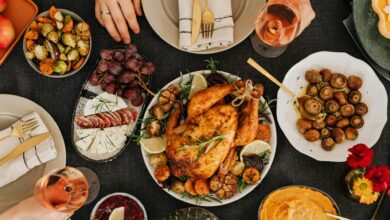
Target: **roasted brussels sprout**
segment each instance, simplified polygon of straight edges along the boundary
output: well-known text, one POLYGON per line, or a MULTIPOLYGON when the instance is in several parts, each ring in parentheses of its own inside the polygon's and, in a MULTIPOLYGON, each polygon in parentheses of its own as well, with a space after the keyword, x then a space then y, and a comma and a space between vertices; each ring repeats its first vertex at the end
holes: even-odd
POLYGON ((350 117, 355 114, 355 107, 351 104, 345 104, 347 105, 343 105, 340 109, 340 112, 342 116, 346 117, 350 117))
POLYGON ((64 60, 62 61, 67 61, 68 60, 66 55, 64 54, 60 54, 59 59, 64 60))
POLYGON ((79 54, 77 50, 75 49, 71 50, 67 55, 68 62, 69 61, 75 61, 79 59, 79 54))
POLYGON ((36 58, 40 61, 41 61, 45 60, 48 56, 48 52, 46 48, 44 46, 38 45, 36 47, 35 45, 34 52, 35 58, 36 58))
POLYGON ((343 129, 339 128, 334 128, 331 133, 331 136, 337 144, 340 144, 344 142, 345 138, 345 131, 344 133, 343 129))
POLYGON ((170 171, 168 166, 167 165, 163 165, 158 167, 155 169, 154 175, 155 177, 160 183, 166 181, 170 176, 170 171))
POLYGON ((85 22, 80 22, 76 25, 75 30, 75 34, 79 36, 80 36, 81 39, 86 41, 90 39, 91 34, 89 25, 85 22))
POLYGON ((68 54, 72 49, 72 47, 68 46, 65 48, 64 54, 68 54))
POLYGON ((87 56, 90 50, 90 46, 89 42, 81 40, 80 39, 77 43, 77 49, 80 55, 83 56, 87 56))
POLYGON ((338 111, 340 107, 338 103, 336 102, 338 101, 332 100, 328 100, 325 104, 325 108, 327 112, 332 113, 334 113, 338 111))
POLYGON ((314 97, 318 95, 318 89, 316 84, 310 84, 307 88, 306 90, 306 94, 310 96, 314 97))
POLYGON ((159 121, 158 120, 154 120, 150 122, 147 127, 148 134, 153 137, 156 137, 161 135, 161 125, 159 121))
POLYGON ((341 89, 345 88, 347 84, 347 80, 345 76, 344 75, 339 73, 335 73, 334 75, 333 73, 330 83, 332 87, 337 89, 341 89))
POLYGON ((245 164, 244 163, 240 161, 236 161, 233 165, 230 171, 233 175, 238 176, 240 176, 243 172, 245 168, 245 164))
POLYGON ((156 119, 160 121, 164 119, 165 112, 164 111, 160 105, 156 104, 157 105, 152 106, 149 111, 152 116, 156 118, 156 119))
POLYGON ((338 102, 340 105, 344 105, 347 104, 347 97, 345 92, 343 91, 338 91, 334 93, 334 97, 338 102))
POLYGON ((326 125, 325 121, 313 121, 312 124, 313 128, 318 129, 316 130, 320 130, 326 127, 326 125))
POLYGON ((348 77, 347 84, 348 88, 352 90, 356 90, 360 89, 363 83, 362 79, 361 78, 357 76, 352 75, 348 77))
POLYGON ((304 108, 306 112, 312 115, 317 115, 322 111, 323 107, 323 105, 318 99, 314 98, 310 98, 306 100, 304 104, 304 108))
POLYGON ((315 129, 311 129, 307 131, 306 131, 304 135, 305 139, 309 141, 309 142, 313 142, 319 140, 321 136, 319 131, 315 129))
POLYGON ((65 73, 66 73, 67 67, 67 66, 66 62, 62 60, 59 60, 55 63, 54 68, 54 72, 55 72, 62 75, 65 73))
POLYGON ((358 103, 355 107, 355 111, 357 115, 363 116, 367 114, 368 112, 368 108, 366 104, 362 103, 358 103))
POLYGON ((345 130, 346 139, 351 140, 356 140, 358 136, 358 132, 355 128, 349 127, 348 126, 345 130))
POLYGON ((76 36, 74 34, 70 33, 64 33, 62 36, 62 41, 64 45, 69 46, 73 48, 75 48, 77 43, 76 38, 76 36))
POLYGON ((64 54, 65 50, 65 48, 62 44, 58 43, 57 42, 57 46, 58 48, 60 53, 63 54, 64 54))
POLYGON ((166 165, 168 160, 166 154, 164 153, 159 153, 157 154, 152 154, 149 159, 149 164, 154 167, 163 166, 161 165, 166 165))
POLYGON ((341 118, 341 119, 337 121, 336 126, 336 127, 340 128, 344 128, 350 125, 350 120, 347 118, 341 118))
POLYGON ((335 145, 335 140, 334 142, 333 138, 329 137, 325 138, 324 138, 321 143, 322 148, 327 151, 330 151, 334 149, 335 145))
POLYGON ((58 32, 52 31, 49 33, 48 32, 47 39, 55 43, 58 43, 59 39, 59 37, 57 33, 58 32))
POLYGON ((44 23, 42 26, 41 30, 41 34, 45 37, 47 37, 50 32, 55 31, 55 29, 52 25, 48 23, 44 23))
POLYGON ((319 95, 321 99, 326 101, 327 100, 332 99, 334 94, 333 88, 329 86, 325 86, 320 90, 319 95))
POLYGON ((325 138, 330 137, 331 132, 330 131, 328 128, 322 128, 320 134, 321 132, 321 138, 325 138))
POLYGON ((320 73, 322 76, 322 81, 327 82, 329 82, 331 80, 332 74, 331 70, 327 69, 322 69, 320 72, 320 73))
POLYGON ((175 180, 171 186, 171 190, 175 192, 176 193, 181 194, 185 192, 184 185, 181 181, 175 180))
POLYGON ((322 77, 320 73, 318 71, 312 70, 310 70, 305 73, 305 78, 309 83, 316 84, 321 82, 322 81, 322 77))
POLYGON ((298 131, 302 134, 303 134, 308 130, 312 128, 312 121, 308 120, 309 119, 299 118, 296 123, 296 125, 298 129, 298 131))
POLYGON ((336 116, 331 114, 332 115, 328 115, 325 119, 325 122, 327 126, 332 126, 336 125, 337 121, 337 117, 336 116))
POLYGON ((357 90, 355 90, 351 91, 348 95, 348 98, 349 102, 353 104, 357 104, 360 103, 360 102, 362 98, 362 94, 357 90))
POLYGON ((363 117, 362 117, 358 115, 354 115, 354 117, 353 115, 350 121, 351 126, 354 128, 360 128, 364 125, 364 121, 363 117))

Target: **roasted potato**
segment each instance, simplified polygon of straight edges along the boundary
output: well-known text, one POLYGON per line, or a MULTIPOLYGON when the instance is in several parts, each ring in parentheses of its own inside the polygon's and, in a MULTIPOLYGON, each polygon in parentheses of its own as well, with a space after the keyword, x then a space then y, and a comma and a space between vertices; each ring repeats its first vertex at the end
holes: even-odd
POLYGON ((317 96, 319 91, 317 85, 315 84, 312 84, 308 85, 308 86, 306 90, 306 94, 313 97, 317 96))
POLYGON ((204 196, 210 193, 210 189, 208 181, 203 179, 197 179, 194 183, 194 189, 197 195, 204 196))
POLYGON ((345 130, 345 133, 346 139, 351 140, 356 140, 358 136, 358 132, 355 128, 349 127, 348 126, 345 130))
POLYGON ((360 91, 356 90, 351 91, 348 95, 348 99, 350 103, 355 104, 361 103, 360 102, 362 98, 362 93, 361 95, 360 91))
POLYGON ((159 154, 154 154, 150 155, 149 162, 149 163, 151 166, 156 167, 166 165, 168 160, 166 154, 164 153, 157 153, 159 154))
POLYGON ((314 142, 320 139, 321 136, 319 131, 315 129, 311 129, 307 131, 304 134, 305 139, 309 141, 310 142, 314 142))
POLYGON ((334 97, 338 102, 340 105, 344 105, 348 103, 346 93, 343 91, 338 91, 334 93, 334 97))
POLYGON ((258 170, 254 167, 250 167, 246 168, 242 176, 244 182, 250 185, 252 185, 258 182, 260 179, 261 178, 259 170, 258 170))
POLYGON ((325 107, 326 111, 330 113, 334 113, 338 111, 340 107, 340 105, 336 102, 338 101, 332 100, 328 100, 327 102, 326 100, 325 107))
POLYGON ((176 99, 176 97, 174 93, 167 89, 166 89, 162 91, 159 97, 159 104, 163 105, 169 103, 170 103, 176 99))
POLYGON ((155 169, 154 175, 155 177, 160 183, 166 181, 170 176, 170 170, 168 166, 167 165, 163 165, 158 167, 155 169))
POLYGON ((305 73, 305 78, 309 83, 316 84, 321 82, 322 81, 322 77, 320 73, 318 71, 314 70, 310 70, 305 73))
POLYGON ((184 186, 185 192, 186 192, 191 195, 194 196, 198 195, 197 194, 194 188, 194 180, 190 178, 185 182, 184 186))
POLYGON ((362 79, 361 78, 357 76, 352 75, 350 76, 349 76, 347 80, 347 84, 348 88, 352 90, 356 90, 360 89, 363 83, 362 79))
POLYGON ((360 128, 364 125, 364 121, 363 117, 362 117, 358 115, 355 115, 351 117, 350 122, 351 126, 354 128, 360 128))
POLYGON ((322 69, 320 72, 320 73, 322 76, 322 81, 327 82, 329 82, 331 80, 332 74, 331 70, 327 69, 322 69))
POLYGON ((175 192, 176 193, 180 194, 185 192, 184 185, 181 181, 175 180, 171 186, 171 190, 175 192))
POLYGON ((155 137, 160 136, 161 134, 161 125, 159 121, 158 120, 154 120, 150 122, 147 127, 147 131, 150 136, 155 137))
POLYGON ((308 120, 309 119, 300 118, 298 119, 296 124, 299 132, 303 134, 308 130, 312 128, 312 121, 308 120))
POLYGON ((340 144, 344 142, 345 138, 345 132, 340 128, 334 128, 331 133, 331 136, 337 144, 340 144))
POLYGON ((332 99, 334 95, 334 91, 332 87, 329 86, 325 86, 320 90, 319 95, 321 99, 326 101, 327 100, 332 99))
POLYGON ((329 151, 333 150, 335 146, 335 141, 330 137, 326 137, 328 138, 324 138, 321 143, 322 148, 327 151, 329 151))
POLYGON ((342 89, 346 87, 347 85, 347 81, 346 77, 342 74, 338 73, 334 73, 331 78, 330 83, 332 87, 338 89, 342 89))
POLYGON ((362 116, 366 115, 368 112, 368 108, 366 104, 362 103, 358 103, 355 107, 355 111, 357 115, 362 116))

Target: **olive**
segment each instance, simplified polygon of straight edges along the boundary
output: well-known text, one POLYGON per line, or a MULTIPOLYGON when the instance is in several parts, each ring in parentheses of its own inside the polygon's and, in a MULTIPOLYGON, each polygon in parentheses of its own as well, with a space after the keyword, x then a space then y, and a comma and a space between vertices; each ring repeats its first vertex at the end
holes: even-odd
POLYGON ((316 141, 320 139, 320 135, 321 136, 319 131, 315 129, 311 129, 307 131, 306 131, 304 135, 304 136, 306 139, 307 140, 310 142, 312 142, 316 141))
POLYGON ((305 101, 304 106, 306 112, 312 115, 318 115, 321 111, 323 108, 323 104, 318 100, 314 98, 310 98, 305 101))
POLYGON ((338 120, 336 124, 336 127, 340 128, 344 128, 350 125, 350 120, 347 118, 343 118, 339 120, 338 120))
POLYGON ((340 107, 338 103, 336 102, 338 101, 332 100, 328 100, 325 104, 325 108, 327 112, 332 113, 334 113, 338 111, 340 107))
POLYGON ((362 103, 358 103, 355 107, 355 110, 356 114, 362 116, 367 114, 368 112, 368 108, 366 104, 362 103))
POLYGON ((323 128, 323 130, 322 128, 320 132, 321 134, 321 138, 325 138, 330 137, 331 132, 330 131, 328 128, 323 128))
POLYGON ((338 73, 335 73, 334 75, 333 73, 330 83, 333 88, 339 89, 343 89, 347 85, 347 81, 346 77, 342 74, 338 73))
POLYGON ((350 117, 354 115, 355 113, 355 107, 351 104, 345 104, 347 105, 343 105, 340 109, 340 112, 342 116, 346 117, 350 117))
POLYGON ((329 115, 325 118, 325 122, 327 126, 332 126, 336 125, 337 121, 337 117, 334 115, 329 115))
POLYGON ((308 85, 308 86, 306 90, 306 94, 310 96, 314 97, 318 95, 318 89, 316 85, 317 84, 312 84, 308 85))
POLYGON ((309 120, 307 119, 301 118, 297 120, 296 124, 299 132, 303 134, 308 130, 312 128, 312 122, 309 120))
POLYGON ((322 76, 322 81, 327 82, 329 82, 331 80, 332 74, 331 70, 327 69, 322 69, 320 72, 320 73, 322 76))
POLYGON ((337 100, 340 105, 344 105, 347 104, 347 99, 346 95, 344 91, 338 91, 334 93, 334 96, 336 100, 337 100))
POLYGON ((333 138, 329 137, 328 137, 324 139, 323 139, 321 143, 322 148, 327 151, 329 151, 333 150, 335 146, 335 142, 333 138))
POLYGON ((312 83, 316 84, 321 82, 322 81, 322 77, 320 73, 318 71, 312 70, 308 70, 310 71, 307 71, 305 75, 305 79, 310 83, 312 83))
POLYGON ((364 120, 361 116, 357 115, 355 115, 350 119, 350 123, 353 128, 361 128, 364 124, 364 120))
POLYGON ((357 104, 361 101, 362 95, 358 90, 354 90, 352 91, 348 94, 348 98, 349 102, 353 104, 357 104))
POLYGON ((320 91, 319 95, 322 100, 328 100, 332 98, 333 98, 334 93, 333 89, 329 86, 324 86, 326 87, 323 87, 320 91))
POLYGON ((325 121, 313 121, 312 123, 312 127, 318 130, 320 130, 324 128, 325 128, 326 124, 325 121))
POLYGON ((331 137, 333 138, 336 143, 340 144, 344 142, 345 138, 345 132, 340 128, 334 128, 331 133, 331 137))
POLYGON ((349 89, 353 90, 357 90, 361 88, 363 82, 361 78, 357 76, 352 75, 348 77, 347 81, 347 85, 349 89))
POLYGON ((346 139, 351 140, 356 140, 358 136, 358 132, 357 129, 351 127, 347 127, 345 130, 345 133, 346 139))

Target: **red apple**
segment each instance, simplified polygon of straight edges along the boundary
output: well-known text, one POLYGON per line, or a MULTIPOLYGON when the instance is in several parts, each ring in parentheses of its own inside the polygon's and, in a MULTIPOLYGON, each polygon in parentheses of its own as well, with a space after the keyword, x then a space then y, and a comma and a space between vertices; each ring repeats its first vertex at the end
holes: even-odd
POLYGON ((0 13, 2 13, 7 7, 7 0, 0 0, 0 13))
POLYGON ((1 16, 0 14, 0 49, 3 49, 8 48, 15 38, 15 31, 14 27, 12 23, 9 19, 4 16, 1 16))

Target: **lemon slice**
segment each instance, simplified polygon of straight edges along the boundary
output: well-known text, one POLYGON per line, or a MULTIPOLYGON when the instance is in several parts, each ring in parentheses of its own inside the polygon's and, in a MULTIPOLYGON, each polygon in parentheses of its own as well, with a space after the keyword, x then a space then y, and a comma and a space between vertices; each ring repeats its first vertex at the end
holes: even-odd
POLYGON ((207 81, 203 75, 201 74, 197 73, 193 75, 193 78, 191 87, 189 95, 189 99, 190 98, 197 92, 203 90, 207 88, 207 81))
POLYGON ((114 209, 111 213, 109 217, 109 220, 124 220, 125 214, 125 208, 123 207, 118 207, 114 209))
POLYGON ((140 140, 140 144, 143 149, 147 152, 151 154, 155 154, 163 152, 166 150, 167 142, 165 135, 160 137, 147 138, 143 138, 140 140))
POLYGON ((261 155, 263 153, 271 149, 270 145, 268 143, 261 140, 256 140, 244 146, 240 153, 240 159, 243 163, 243 157, 244 155, 253 154, 261 155))

